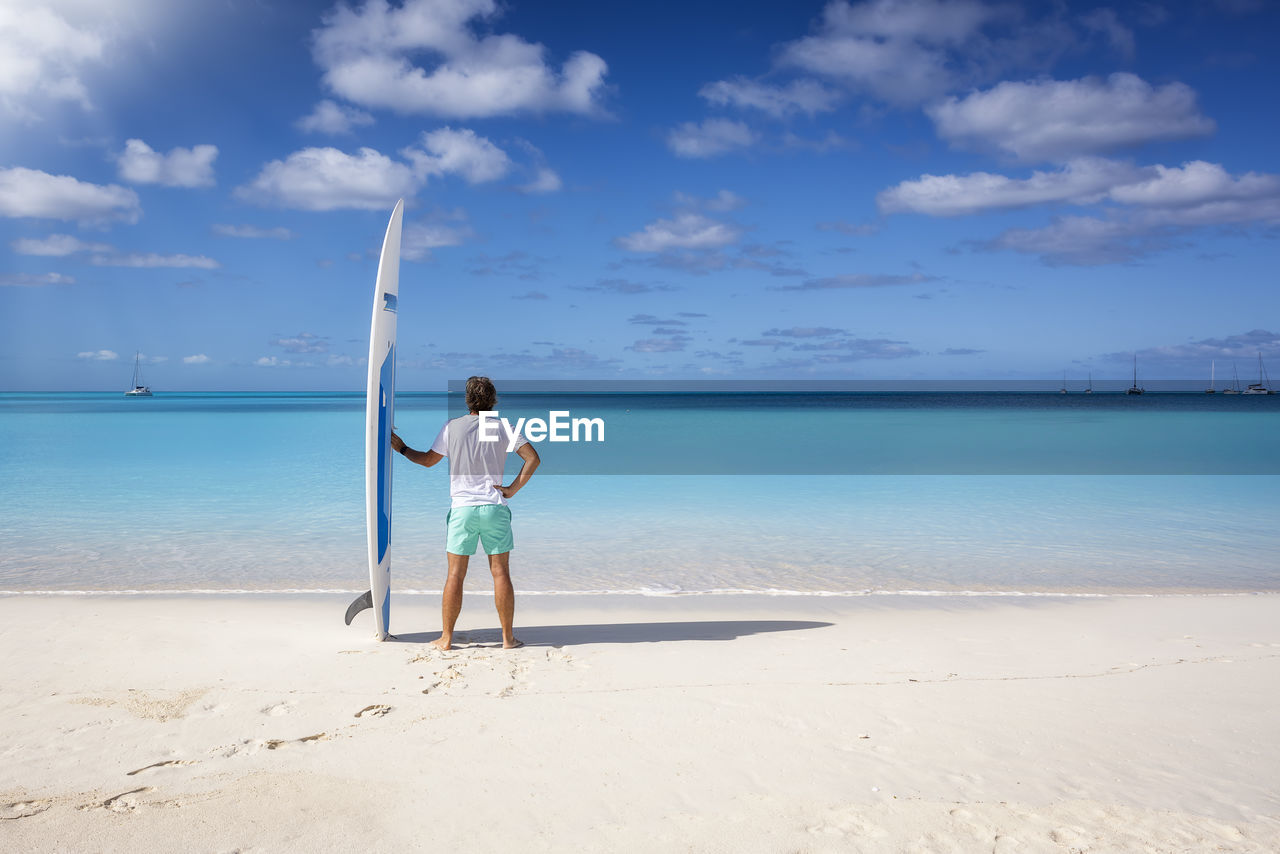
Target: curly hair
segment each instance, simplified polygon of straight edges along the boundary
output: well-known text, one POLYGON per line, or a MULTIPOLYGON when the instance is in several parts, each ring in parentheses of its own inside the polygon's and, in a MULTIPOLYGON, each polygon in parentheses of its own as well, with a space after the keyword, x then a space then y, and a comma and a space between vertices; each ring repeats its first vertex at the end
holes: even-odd
POLYGON ((495 387, 488 377, 472 376, 467 379, 465 390, 465 400, 467 408, 471 412, 493 411, 496 405, 497 395, 495 387))

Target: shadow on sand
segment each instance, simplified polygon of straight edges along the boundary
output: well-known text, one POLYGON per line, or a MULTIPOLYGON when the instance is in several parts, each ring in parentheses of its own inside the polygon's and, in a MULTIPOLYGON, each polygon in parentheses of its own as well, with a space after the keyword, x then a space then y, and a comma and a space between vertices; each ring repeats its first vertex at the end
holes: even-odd
MULTIPOLYGON (((527 646, 568 646, 590 644, 654 643, 676 641, 730 641, 749 635, 823 628, 834 624, 826 622, 785 620, 728 620, 724 621, 662 622, 543 626, 516 626, 516 636, 527 646)), ((499 628, 455 632, 454 648, 472 645, 500 645, 501 635, 499 628)), ((439 637, 439 632, 398 633, 392 637, 396 642, 416 644, 427 643, 439 637)))

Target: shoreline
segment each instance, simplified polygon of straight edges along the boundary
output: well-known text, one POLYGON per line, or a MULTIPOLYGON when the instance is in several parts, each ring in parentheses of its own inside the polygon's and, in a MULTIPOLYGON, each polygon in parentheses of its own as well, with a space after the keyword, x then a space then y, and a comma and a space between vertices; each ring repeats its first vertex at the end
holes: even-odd
POLYGON ((374 643, 369 619, 342 625, 347 594, 215 596, 8 596, 0 598, 1 710, 0 833, 16 849, 346 850, 393 846, 610 850, 864 851, 931 850, 1134 851, 1153 849, 1263 851, 1280 849, 1280 745, 1273 713, 1280 696, 1280 598, 1268 595, 1073 598, 1023 597, 517 596, 516 634, 527 646, 501 651, 491 598, 478 591, 466 598, 453 652, 435 651, 439 605, 422 595, 392 613, 398 642, 374 643))

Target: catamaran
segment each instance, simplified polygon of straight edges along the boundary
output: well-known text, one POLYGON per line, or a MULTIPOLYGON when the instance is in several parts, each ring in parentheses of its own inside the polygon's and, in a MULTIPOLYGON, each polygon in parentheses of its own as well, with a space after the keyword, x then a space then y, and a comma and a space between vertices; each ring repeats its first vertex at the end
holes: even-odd
POLYGON ((132 397, 151 397, 152 393, 149 387, 143 384, 140 372, 140 352, 135 354, 135 367, 133 375, 132 388, 124 393, 125 396, 132 397))
POLYGON ((1266 374, 1260 351, 1258 355, 1259 369, 1259 381, 1248 385, 1242 394, 1273 394, 1274 392, 1270 387, 1269 378, 1266 374))

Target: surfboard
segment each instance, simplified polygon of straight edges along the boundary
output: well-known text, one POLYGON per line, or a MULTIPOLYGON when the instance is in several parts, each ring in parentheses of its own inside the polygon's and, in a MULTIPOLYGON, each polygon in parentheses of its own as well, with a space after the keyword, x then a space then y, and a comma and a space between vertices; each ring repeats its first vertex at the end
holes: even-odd
POLYGON ((344 618, 348 625, 361 610, 372 608, 375 620, 375 639, 380 641, 388 639, 390 622, 390 554, 392 507, 392 452, 390 437, 394 421, 395 361, 398 301, 398 280, 403 204, 401 199, 394 208, 384 238, 375 285, 369 345, 365 427, 365 487, 366 521, 370 590, 351 603, 344 618))

